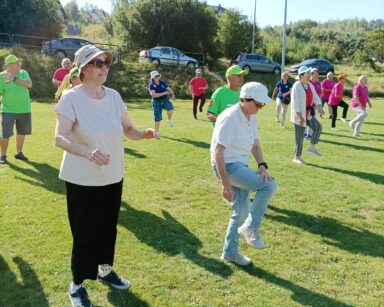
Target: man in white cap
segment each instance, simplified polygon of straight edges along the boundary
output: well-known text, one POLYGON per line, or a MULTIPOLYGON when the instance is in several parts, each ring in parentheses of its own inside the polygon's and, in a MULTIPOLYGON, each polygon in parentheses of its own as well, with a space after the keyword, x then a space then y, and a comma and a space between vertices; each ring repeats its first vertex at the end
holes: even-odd
POLYGON ((267 171, 268 167, 263 156, 258 135, 258 126, 256 114, 265 104, 272 101, 265 86, 257 82, 249 82, 242 87, 240 93, 240 102, 222 112, 217 119, 211 142, 211 161, 213 170, 222 183, 222 193, 225 201, 231 205, 233 211, 227 229, 221 260, 230 261, 242 266, 251 264, 251 259, 238 252, 239 235, 243 236, 249 245, 257 249, 262 249, 266 247, 258 230, 269 202, 273 195, 277 185, 274 179, 267 171), (248 167, 250 152, 259 166, 256 171, 248 167), (251 191, 257 191, 251 205, 249 195, 251 191))
POLYGON ((196 72, 196 77, 195 77, 190 81, 189 85, 189 89, 191 93, 193 102, 193 113, 194 119, 197 119, 197 108, 199 100, 200 100, 200 104, 199 109, 200 112, 203 112, 203 107, 205 103, 206 99, 205 93, 208 88, 208 84, 206 80, 202 75, 202 70, 200 69, 196 69, 195 74, 196 72))

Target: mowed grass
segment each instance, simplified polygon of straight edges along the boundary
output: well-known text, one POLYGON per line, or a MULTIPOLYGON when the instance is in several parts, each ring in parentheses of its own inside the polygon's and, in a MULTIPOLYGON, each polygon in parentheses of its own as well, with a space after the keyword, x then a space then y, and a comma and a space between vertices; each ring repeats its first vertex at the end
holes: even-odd
MULTIPOLYGON (((191 100, 179 100, 175 102, 174 128, 170 128, 163 122, 160 140, 125 141, 125 167, 124 192, 119 221, 114 268, 118 273, 130 279, 133 287, 128 291, 113 290, 96 281, 85 281, 94 306, 384 306, 384 300, 384 102, 373 98, 374 109, 368 109, 369 115, 363 127, 360 139, 354 139, 348 125, 337 120, 338 131, 330 130, 330 119, 322 119, 323 131, 318 148, 323 157, 303 155, 308 164, 304 166, 293 164, 293 129, 291 123, 283 130, 274 120, 274 104, 268 105, 259 114, 260 136, 265 159, 278 183, 279 188, 269 207, 261 228, 268 248, 259 252, 240 241, 240 251, 254 260, 253 266, 243 268, 219 261, 226 227, 231 210, 222 200, 220 183, 211 172, 209 148, 212 128, 201 113, 197 122, 192 119, 191 100)), ((65 190, 62 182, 57 178, 63 151, 54 146, 53 140, 55 120, 53 112, 54 104, 33 102, 33 135, 26 140, 25 153, 31 160, 26 163, 13 159, 14 137, 9 148, 9 164, 0 166, 0 306, 70 306, 66 291, 71 278, 70 266, 71 238, 66 211, 65 190)), ((153 126, 149 100, 132 100, 127 102, 130 116, 138 128, 153 126)), ((348 120, 354 116, 354 111, 350 110, 348 120)))

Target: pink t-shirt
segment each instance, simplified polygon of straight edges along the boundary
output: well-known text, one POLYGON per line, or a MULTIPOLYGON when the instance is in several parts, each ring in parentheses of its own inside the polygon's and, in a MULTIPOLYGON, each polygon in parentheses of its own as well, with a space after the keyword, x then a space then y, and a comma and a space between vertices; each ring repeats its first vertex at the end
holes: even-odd
POLYGON ((335 81, 334 80, 330 80, 326 79, 322 81, 321 85, 322 89, 322 93, 321 98, 327 100, 328 100, 331 93, 331 91, 334 85, 335 85, 335 81), (328 90, 329 91, 324 91, 324 89, 328 90))
POLYGON ((366 105, 369 98, 367 86, 360 85, 356 85, 353 89, 353 97, 351 103, 352 108, 356 108, 359 107, 354 97, 357 96, 360 102, 364 109, 366 108, 366 105))
POLYGON ((322 90, 321 88, 321 84, 319 80, 318 81, 314 81, 310 80, 309 82, 313 85, 316 92, 319 97, 321 97, 322 90))
POLYGON ((204 87, 208 85, 207 81, 203 77, 199 78, 195 77, 190 82, 191 87, 192 85, 192 92, 197 96, 199 96, 205 93, 205 90, 201 89, 200 88, 200 87, 204 87))
POLYGON ((342 100, 341 98, 337 98, 336 96, 340 97, 343 96, 343 86, 339 81, 332 89, 328 102, 328 105, 333 106, 339 105, 339 104, 342 100))
POLYGON ((63 81, 64 78, 70 71, 71 70, 67 70, 63 68, 60 68, 56 70, 53 76, 54 79, 59 81, 63 81))

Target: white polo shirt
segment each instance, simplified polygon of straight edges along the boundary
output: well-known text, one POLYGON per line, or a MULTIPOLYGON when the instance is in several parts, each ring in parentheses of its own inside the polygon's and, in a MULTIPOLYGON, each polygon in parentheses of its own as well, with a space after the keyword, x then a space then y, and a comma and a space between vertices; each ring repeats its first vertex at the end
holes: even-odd
POLYGON ((224 154, 224 159, 225 163, 230 163, 239 162, 248 165, 250 152, 255 141, 258 137, 258 124, 256 115, 251 115, 249 121, 240 108, 240 104, 235 105, 230 107, 223 111, 217 118, 215 127, 213 132, 210 149, 211 153, 211 161, 215 163, 215 153, 216 145, 219 144, 225 147, 224 154))

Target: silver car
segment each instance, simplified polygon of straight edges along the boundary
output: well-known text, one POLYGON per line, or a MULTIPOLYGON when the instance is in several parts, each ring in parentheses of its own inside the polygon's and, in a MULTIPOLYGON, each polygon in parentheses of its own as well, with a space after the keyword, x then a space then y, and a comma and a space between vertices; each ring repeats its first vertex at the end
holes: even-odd
POLYGON ((256 54, 237 54, 230 62, 231 65, 238 65, 244 69, 251 71, 267 72, 272 73, 275 75, 281 75, 281 65, 274 61, 262 55, 256 54))
POLYGON ((179 66, 185 66, 189 68, 194 68, 198 65, 198 61, 195 59, 185 55, 177 49, 172 47, 163 46, 159 46, 148 50, 142 50, 139 55, 139 61, 147 61, 152 62, 158 64, 170 65, 179 66))

